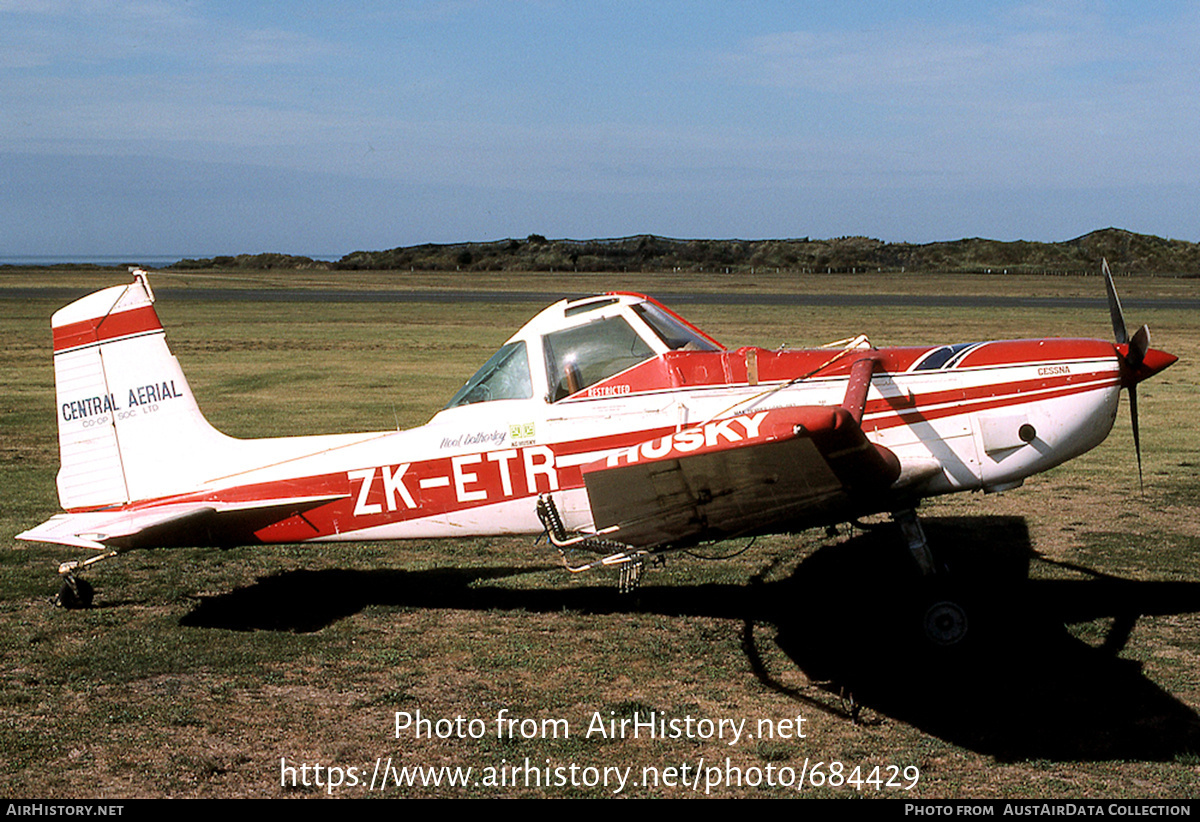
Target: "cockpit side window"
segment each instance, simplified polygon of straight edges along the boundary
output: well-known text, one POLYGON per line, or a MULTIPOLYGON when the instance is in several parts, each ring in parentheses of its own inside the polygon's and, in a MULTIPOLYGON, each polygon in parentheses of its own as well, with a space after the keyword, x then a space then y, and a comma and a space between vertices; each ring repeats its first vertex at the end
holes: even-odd
POLYGON ((518 340, 507 344, 498 350, 454 396, 445 407, 446 409, 476 403, 504 399, 529 399, 533 393, 527 351, 525 342, 518 340))
POLYGON ((643 319, 671 350, 686 350, 715 351, 720 350, 716 345, 701 336, 671 315, 652 303, 640 303, 633 306, 634 311, 643 319))
POLYGON ((622 317, 617 316, 601 319, 585 325, 545 335, 543 339, 550 397, 551 401, 556 401, 607 378, 654 356, 655 352, 622 317))

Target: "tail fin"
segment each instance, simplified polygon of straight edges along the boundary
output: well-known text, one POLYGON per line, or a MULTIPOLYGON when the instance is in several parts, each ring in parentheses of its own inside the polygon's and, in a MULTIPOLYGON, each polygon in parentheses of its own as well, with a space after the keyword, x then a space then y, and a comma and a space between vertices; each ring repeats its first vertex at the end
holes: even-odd
POLYGON ((168 350, 162 325, 153 307, 154 297, 143 271, 134 270, 134 283, 93 293, 57 311, 52 320, 61 466, 57 480, 60 503, 67 510, 117 505, 195 489, 201 481, 204 456, 230 440, 205 421, 175 357, 168 350))

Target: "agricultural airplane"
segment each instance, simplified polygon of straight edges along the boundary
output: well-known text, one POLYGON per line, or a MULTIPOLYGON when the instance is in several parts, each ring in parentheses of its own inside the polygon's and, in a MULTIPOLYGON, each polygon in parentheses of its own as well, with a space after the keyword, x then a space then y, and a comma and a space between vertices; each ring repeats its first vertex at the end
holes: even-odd
MULTIPOLYGON (((60 605, 86 608, 94 593, 79 571, 127 549, 546 533, 572 571, 616 566, 624 588, 635 586, 648 556, 702 542, 833 525, 880 512, 893 516, 923 575, 936 570, 914 509, 923 498, 962 491, 1001 491, 1093 448, 1106 438, 1115 420, 1120 389, 1128 389, 1137 444, 1136 384, 1174 363, 1177 357, 1151 348, 1145 325, 1130 338, 1106 263, 1104 271, 1116 341, 1055 338, 874 349, 864 336, 815 350, 728 349, 656 301, 638 294, 616 293, 560 301, 539 313, 506 342, 425 426, 374 433, 239 440, 209 425, 165 339, 145 272, 135 269, 133 283, 96 292, 57 311, 52 319, 61 467, 56 480, 63 512, 17 537, 103 551, 86 560, 62 563, 60 605)), ((956 603, 939 601, 925 615, 926 634, 937 643, 955 643, 966 633, 966 615, 956 603)))

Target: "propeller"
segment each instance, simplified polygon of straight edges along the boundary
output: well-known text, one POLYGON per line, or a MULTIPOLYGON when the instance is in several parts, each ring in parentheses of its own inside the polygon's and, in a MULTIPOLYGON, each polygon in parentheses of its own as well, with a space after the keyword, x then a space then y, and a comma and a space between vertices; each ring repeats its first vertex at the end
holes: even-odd
MULTIPOLYGON (((1122 308, 1113 281, 1107 260, 1103 259, 1102 268, 1108 299, 1110 313, 1119 359, 1122 365, 1122 382, 1129 392, 1131 422, 1139 475, 1139 489, 1144 491, 1143 471, 1140 444, 1139 422, 1136 384, 1150 374, 1142 374, 1147 354, 1150 350, 1150 333, 1147 325, 1142 325, 1131 338, 1128 334, 1122 308)), ((1161 369, 1155 368, 1152 374, 1161 369)))

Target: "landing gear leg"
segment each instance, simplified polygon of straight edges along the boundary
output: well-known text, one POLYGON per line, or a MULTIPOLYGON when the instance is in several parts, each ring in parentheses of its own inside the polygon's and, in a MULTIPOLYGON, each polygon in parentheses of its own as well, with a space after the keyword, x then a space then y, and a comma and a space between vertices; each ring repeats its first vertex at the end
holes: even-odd
POLYGON ((914 509, 906 509, 892 514, 893 520, 898 524, 905 539, 909 550, 917 564, 923 577, 932 576, 936 571, 936 566, 922 527, 914 509))
POLYGON ((938 569, 915 510, 908 509, 892 514, 923 577, 931 582, 934 594, 926 600, 921 622, 922 633, 928 642, 939 647, 952 647, 961 643, 967 636, 969 625, 967 614, 963 606, 946 595, 946 572, 938 569))

